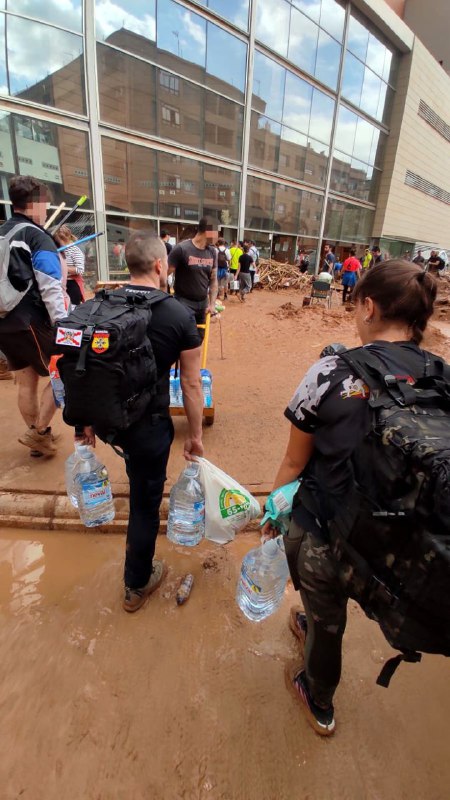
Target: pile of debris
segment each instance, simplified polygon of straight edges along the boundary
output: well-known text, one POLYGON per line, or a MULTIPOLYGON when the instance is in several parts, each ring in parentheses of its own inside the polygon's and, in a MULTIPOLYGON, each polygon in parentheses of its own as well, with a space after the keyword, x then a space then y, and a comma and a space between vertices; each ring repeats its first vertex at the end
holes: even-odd
POLYGON ((311 282, 311 276, 307 274, 301 274, 297 266, 279 262, 272 260, 260 259, 259 270, 260 281, 259 285, 272 291, 287 288, 292 288, 302 290, 309 289, 311 282))

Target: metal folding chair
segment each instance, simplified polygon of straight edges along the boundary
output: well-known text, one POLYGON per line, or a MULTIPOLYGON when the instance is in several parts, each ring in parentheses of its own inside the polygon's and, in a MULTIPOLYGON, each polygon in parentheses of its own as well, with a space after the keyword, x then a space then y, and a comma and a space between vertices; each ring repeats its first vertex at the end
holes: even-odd
POLYGON ((311 294, 311 306, 314 300, 324 300, 329 308, 331 308, 332 296, 332 288, 331 284, 326 281, 314 280, 312 285, 311 294))

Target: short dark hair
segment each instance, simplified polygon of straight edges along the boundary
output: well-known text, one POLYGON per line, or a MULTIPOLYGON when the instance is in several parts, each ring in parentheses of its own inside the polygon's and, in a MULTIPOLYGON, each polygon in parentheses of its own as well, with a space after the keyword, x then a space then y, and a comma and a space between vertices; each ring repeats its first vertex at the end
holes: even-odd
POLYGON ((125 256, 127 265, 131 276, 136 276, 148 274, 152 271, 156 260, 168 258, 165 246, 160 237, 151 232, 144 231, 142 232, 136 232, 130 236, 125 248, 125 256))
POLYGON ((205 233, 208 229, 213 230, 219 230, 219 225, 218 220, 210 216, 204 216, 199 220, 198 229, 198 233, 205 233))
POLYGON ((216 243, 218 247, 219 246, 222 246, 226 245, 225 239, 221 238, 219 238, 216 243))
POLYGON ((164 229, 162 231, 161 229, 160 236, 162 238, 164 238, 169 235, 169 232, 164 229))
POLYGON ((377 245, 376 245, 372 247, 372 252, 381 252, 380 247, 377 245))
POLYGON ((31 176, 22 176, 18 175, 11 178, 9 182, 9 196, 13 206, 17 208, 22 209, 32 202, 49 202, 51 199, 51 194, 47 185, 31 176))
POLYGON ((350 250, 350 254, 351 256, 355 256, 356 254, 356 250, 355 248, 351 248, 350 250))
POLYGON ((421 267, 402 259, 392 259, 376 265, 366 272, 353 291, 353 301, 362 301, 370 297, 378 306, 383 320, 401 321, 411 328, 414 342, 420 344, 429 319, 433 313, 433 308, 437 290, 436 280, 428 273, 423 271, 421 267))

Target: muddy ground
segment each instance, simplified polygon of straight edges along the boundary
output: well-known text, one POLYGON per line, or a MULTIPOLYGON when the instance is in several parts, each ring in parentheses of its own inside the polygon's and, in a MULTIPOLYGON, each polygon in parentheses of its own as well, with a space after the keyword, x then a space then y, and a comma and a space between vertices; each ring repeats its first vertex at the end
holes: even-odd
MULTIPOLYGON (((0 800, 298 800, 447 800, 450 782, 447 721, 450 716, 449 665, 443 658, 426 657, 422 665, 402 665, 388 691, 375 685, 377 674, 391 652, 377 628, 352 604, 346 633, 343 680, 336 696, 337 734, 327 742, 313 734, 284 684, 284 665, 297 657, 296 642, 287 626, 288 608, 298 600, 290 586, 278 613, 256 625, 243 617, 233 601, 241 556, 258 541, 255 534, 244 534, 226 548, 204 542, 192 551, 174 546, 161 536, 157 550, 169 565, 168 579, 146 607, 132 617, 122 612, 120 585, 124 542, 122 536, 2 532, 0 538, 0 693, 1 725, 0 800), (190 570, 196 581, 190 600, 183 608, 176 608, 175 593, 180 577, 190 570)), ((288 426, 281 413, 304 371, 328 341, 356 344, 352 312, 344 312, 336 302, 330 312, 320 307, 301 310, 301 298, 292 293, 275 294, 255 293, 244 307, 231 299, 221 321, 225 360, 221 360, 218 322, 213 330, 209 365, 214 375, 217 406, 217 423, 206 431, 207 454, 244 483, 270 482, 284 449, 288 426)), ((426 345, 450 357, 448 340, 434 330, 426 345)), ((175 479, 181 465, 178 447, 169 468, 169 479, 175 479)), ((40 473, 41 479, 62 467, 58 462, 40 473)), ((177 420, 177 440, 182 439, 185 421, 177 420)), ((10 396, 12 386, 0 390, 10 396)))

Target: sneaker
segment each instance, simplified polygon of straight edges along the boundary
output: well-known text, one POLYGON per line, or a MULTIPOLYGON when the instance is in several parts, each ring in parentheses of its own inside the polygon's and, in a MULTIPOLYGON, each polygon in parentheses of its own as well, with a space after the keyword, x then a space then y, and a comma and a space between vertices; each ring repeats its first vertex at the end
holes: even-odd
POLYGON ((304 670, 297 665, 287 666, 285 674, 287 685, 292 694, 301 702, 307 720, 316 733, 324 737, 333 735, 335 731, 334 709, 332 704, 326 709, 317 705, 314 701, 311 695, 304 670))
POLYGON ((133 589, 125 586, 125 594, 123 602, 123 606, 124 610, 131 613, 136 611, 142 607, 148 598, 161 584, 167 572, 167 568, 163 561, 154 560, 151 577, 146 586, 139 589, 133 589))
POLYGON ((47 456, 54 456, 58 450, 52 437, 51 428, 47 428, 43 434, 39 433, 36 428, 31 427, 17 440, 27 447, 29 447, 31 451, 38 452, 42 455, 47 456))
POLYGON ((305 646, 307 630, 307 623, 306 616, 299 607, 294 607, 290 609, 289 624, 291 630, 300 642, 302 654, 305 646))

